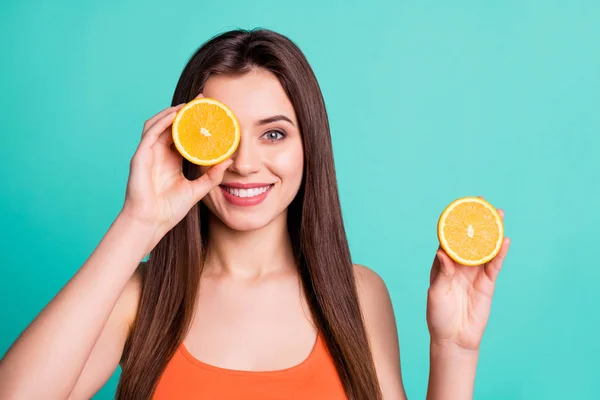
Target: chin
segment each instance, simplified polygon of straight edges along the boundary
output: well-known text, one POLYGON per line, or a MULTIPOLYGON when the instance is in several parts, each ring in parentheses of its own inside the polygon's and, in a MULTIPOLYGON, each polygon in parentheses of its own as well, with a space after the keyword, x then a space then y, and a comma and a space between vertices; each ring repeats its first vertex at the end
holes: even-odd
POLYGON ((245 208, 237 209, 232 209, 228 207, 214 207, 213 204, 205 203, 209 211, 214 222, 219 223, 232 230, 236 231, 245 232, 257 230, 261 229, 274 222, 286 217, 284 212, 279 213, 267 207, 263 209, 253 209, 245 208))
POLYGON ((233 230, 243 232, 258 230, 268 225, 276 219, 275 216, 259 215, 248 215, 232 216, 224 217, 217 215, 215 215, 224 225, 233 230))

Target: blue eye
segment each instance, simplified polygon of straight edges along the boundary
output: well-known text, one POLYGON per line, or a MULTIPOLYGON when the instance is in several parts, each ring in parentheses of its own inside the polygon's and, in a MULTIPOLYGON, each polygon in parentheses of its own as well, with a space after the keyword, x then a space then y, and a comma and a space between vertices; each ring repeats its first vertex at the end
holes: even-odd
POLYGON ((276 130, 266 132, 263 136, 268 140, 271 141, 277 141, 282 139, 286 137, 286 136, 283 132, 276 130))

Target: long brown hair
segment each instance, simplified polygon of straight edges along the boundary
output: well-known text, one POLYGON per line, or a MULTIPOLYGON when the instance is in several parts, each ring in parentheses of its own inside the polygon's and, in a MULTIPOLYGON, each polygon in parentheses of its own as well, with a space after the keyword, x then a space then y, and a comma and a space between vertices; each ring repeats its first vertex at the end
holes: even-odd
MULTIPOLYGON (((319 86, 312 70, 300 49, 285 36, 268 30, 230 31, 212 38, 196 51, 183 70, 172 99, 173 105, 190 101, 202 90, 209 76, 216 74, 242 74, 254 68, 264 68, 277 76, 296 112, 304 147, 304 173, 301 188, 288 210, 288 228, 305 294, 314 319, 331 355, 348 398, 353 400, 380 399, 381 394, 359 304, 352 262, 341 213, 327 112, 319 86)), ((136 320, 125 347, 117 398, 123 400, 150 398, 164 369, 187 333, 193 314, 207 242, 207 209, 200 203, 192 208, 185 218, 166 235, 151 253, 143 278, 141 297, 136 320)), ((186 178, 195 179, 200 175, 199 168, 184 160, 183 169, 186 178)))

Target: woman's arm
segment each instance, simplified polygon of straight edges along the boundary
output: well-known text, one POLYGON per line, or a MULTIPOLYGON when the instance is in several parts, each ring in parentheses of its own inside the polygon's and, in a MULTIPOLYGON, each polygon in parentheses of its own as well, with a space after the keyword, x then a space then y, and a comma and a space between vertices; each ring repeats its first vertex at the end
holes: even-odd
POLYGON ((145 228, 123 216, 119 216, 94 252, 82 267, 18 338, 5 355, 0 363, 0 399, 19 399, 68 398, 103 330, 107 331, 97 352, 108 355, 102 376, 114 370, 127 335, 127 327, 135 310, 127 306, 132 304, 130 291, 123 292, 148 249, 150 236, 145 228), (115 306, 123 293, 127 293, 119 308, 115 306))
POLYGON ((123 209, 89 259, 19 337, 0 362, 0 399, 35 399, 80 397, 89 398, 92 390, 105 381, 118 363, 137 304, 136 278, 131 279, 141 261, 168 231, 184 218, 191 208, 222 181, 224 172, 232 164, 230 159, 212 167, 198 179, 190 181, 182 173, 182 156, 170 147, 173 142, 170 126, 181 105, 163 110, 145 123, 140 143, 132 160, 123 209))
MULTIPOLYGON (((466 266, 455 263, 440 247, 432 264, 430 284, 427 300, 427 321, 431 339, 430 362, 430 371, 427 400, 463 400, 472 399, 480 345, 489 318, 496 281, 510 246, 510 239, 505 238, 499 253, 496 257, 485 265, 475 266, 466 266)), ((501 210, 497 210, 503 219, 505 213, 501 210)))

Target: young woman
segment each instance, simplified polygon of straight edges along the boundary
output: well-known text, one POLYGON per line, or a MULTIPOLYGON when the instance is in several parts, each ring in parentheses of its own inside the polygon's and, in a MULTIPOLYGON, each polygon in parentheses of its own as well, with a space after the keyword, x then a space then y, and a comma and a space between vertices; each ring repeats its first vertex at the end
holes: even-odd
MULTIPOLYGON (((188 62, 176 87, 172 105, 145 122, 140 144, 132 159, 124 207, 90 258, 14 343, 0 363, 0 399, 88 399, 101 388, 120 363, 122 372, 117 392, 117 399, 405 399, 394 313, 385 284, 373 270, 352 263, 340 210, 328 121, 319 86, 303 54, 290 40, 269 30, 227 32, 205 43, 188 62), (183 160, 172 145, 170 126, 181 105, 201 95, 218 99, 232 108, 241 123, 242 141, 231 159, 205 170, 183 160), (149 262, 141 262, 149 252, 149 262)), ((487 265, 474 268, 457 265, 439 248, 432 269, 426 317, 431 337, 431 363, 428 399, 464 399, 472 396, 479 346, 489 315, 494 284, 509 245, 507 239, 498 257, 487 265)))

